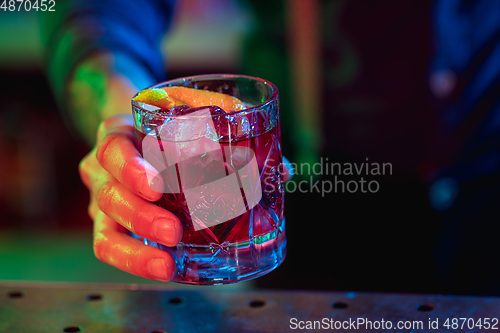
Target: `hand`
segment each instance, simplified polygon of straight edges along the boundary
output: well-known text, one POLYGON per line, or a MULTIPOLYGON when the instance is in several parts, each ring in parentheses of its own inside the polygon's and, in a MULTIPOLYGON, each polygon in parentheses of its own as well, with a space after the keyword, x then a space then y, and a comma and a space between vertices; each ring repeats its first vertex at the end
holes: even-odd
MULTIPOLYGON (((151 203, 160 199, 163 191, 163 181, 155 182, 154 192, 146 179, 159 179, 159 173, 141 157, 133 142, 134 135, 131 115, 119 115, 108 118, 99 126, 96 145, 82 161, 79 168, 81 179, 90 191, 89 215, 94 222, 94 253, 98 259, 123 271, 146 278, 167 281, 172 278, 175 270, 175 263, 170 254, 157 248, 145 245, 128 234, 127 230, 150 240, 174 247, 182 238, 183 231, 181 223, 177 217, 168 211, 151 203)), ((294 175, 289 163, 284 157, 284 180, 288 180, 294 175)))
MULTIPOLYGON (((81 161, 79 168, 81 179, 90 191, 89 215, 94 222, 94 253, 98 259, 123 271, 146 278, 167 281, 171 279, 175 271, 175 263, 170 254, 157 248, 145 245, 127 234, 127 230, 145 238, 173 247, 181 240, 183 232, 181 223, 177 217, 168 211, 151 203, 161 198, 162 187, 154 191, 149 187, 147 172, 151 180, 159 176, 155 169, 142 159, 133 142, 134 135, 131 115, 117 115, 109 118, 101 123, 98 130, 96 147, 81 161)), ((163 182, 157 182, 159 186, 163 186, 163 182)))

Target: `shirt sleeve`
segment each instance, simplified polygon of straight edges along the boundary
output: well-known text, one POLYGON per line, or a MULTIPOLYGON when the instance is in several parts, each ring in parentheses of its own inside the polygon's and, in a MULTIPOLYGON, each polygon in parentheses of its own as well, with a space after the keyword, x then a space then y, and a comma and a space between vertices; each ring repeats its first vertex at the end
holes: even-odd
POLYGON ((115 54, 115 70, 129 77, 140 89, 145 82, 136 75, 138 69, 149 74, 156 82, 166 79, 163 60, 160 50, 160 42, 168 27, 172 14, 175 0, 158 0, 136 1, 112 0, 71 0, 58 2, 56 11, 44 16, 41 23, 42 38, 45 45, 45 67, 56 98, 60 103, 63 98, 65 84, 74 67, 81 59, 94 52, 101 50, 106 50, 115 54))

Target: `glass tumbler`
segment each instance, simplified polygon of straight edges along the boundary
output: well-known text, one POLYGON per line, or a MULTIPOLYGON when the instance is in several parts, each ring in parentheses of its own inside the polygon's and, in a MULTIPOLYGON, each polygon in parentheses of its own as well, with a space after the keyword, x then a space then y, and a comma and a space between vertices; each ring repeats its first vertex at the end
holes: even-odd
POLYGON ((173 281, 190 284, 227 284, 255 278, 271 271, 284 260, 286 253, 283 176, 278 93, 275 85, 262 79, 239 75, 201 75, 172 80, 149 87, 154 88, 178 86, 219 92, 239 98, 248 108, 238 111, 213 113, 214 107, 192 108, 190 113, 176 116, 162 112, 156 107, 132 100, 136 145, 143 158, 159 171, 165 185, 161 199, 155 203, 176 215, 183 225, 183 238, 176 247, 169 247, 134 235, 148 245, 157 247, 172 255, 176 263, 176 270, 173 281))

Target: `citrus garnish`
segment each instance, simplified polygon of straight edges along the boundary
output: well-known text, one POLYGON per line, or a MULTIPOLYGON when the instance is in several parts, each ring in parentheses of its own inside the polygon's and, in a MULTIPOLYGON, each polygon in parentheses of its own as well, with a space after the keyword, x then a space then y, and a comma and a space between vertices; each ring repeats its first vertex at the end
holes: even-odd
POLYGON ((223 109, 227 113, 242 110, 246 108, 244 104, 238 98, 221 93, 184 87, 166 87, 162 88, 144 89, 132 100, 148 104, 164 109, 170 109, 173 107, 183 105, 187 105, 192 108, 206 106, 217 106, 223 109))

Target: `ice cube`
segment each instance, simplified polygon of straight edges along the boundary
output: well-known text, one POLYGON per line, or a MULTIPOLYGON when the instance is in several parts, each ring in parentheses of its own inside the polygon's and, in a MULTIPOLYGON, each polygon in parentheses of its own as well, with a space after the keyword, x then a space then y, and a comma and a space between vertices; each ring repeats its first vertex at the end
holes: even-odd
POLYGON ((207 132, 207 130, 215 131, 214 125, 211 116, 210 107, 205 107, 201 108, 196 108, 184 109, 185 114, 177 118, 177 117, 168 118, 161 127, 160 132, 160 136, 162 140, 175 142, 178 141, 185 141, 194 140, 203 137, 207 132))
POLYGON ((171 108, 169 114, 177 116, 181 116, 191 114, 199 111, 203 111, 208 110, 212 116, 217 115, 222 115, 227 113, 224 110, 217 106, 209 106, 195 107, 191 107, 187 105, 179 105, 181 106, 176 106, 171 108))
POLYGON ((235 174, 233 174, 210 183, 194 188, 189 189, 184 191, 188 208, 193 222, 193 226, 196 231, 199 230, 212 227, 216 225, 233 219, 243 214, 246 210, 245 205, 237 178, 235 174))
POLYGON ((218 140, 211 140, 205 137, 207 132, 215 132, 215 130, 210 111, 212 107, 206 107, 204 108, 197 108, 194 112, 190 112, 189 116, 173 117, 163 125, 159 133, 159 137, 162 142, 167 162, 169 166, 184 160, 204 155, 210 152, 220 150, 220 146, 218 140))

